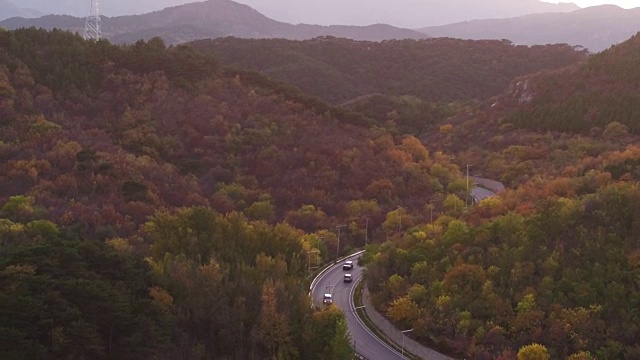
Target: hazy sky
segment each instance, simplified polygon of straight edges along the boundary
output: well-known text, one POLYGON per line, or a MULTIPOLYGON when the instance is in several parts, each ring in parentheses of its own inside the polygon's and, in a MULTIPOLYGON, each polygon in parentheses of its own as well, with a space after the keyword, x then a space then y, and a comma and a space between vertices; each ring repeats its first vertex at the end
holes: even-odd
MULTIPOLYGON (((640 7, 640 0, 565 0, 561 2, 572 2, 581 7, 586 7, 605 4, 614 4, 624 8, 631 8, 640 7)), ((542 0, 544 1, 553 3, 557 3, 560 1, 552 0, 542 0)))
POLYGON ((606 3, 624 6, 640 6, 640 0, 482 0, 234 0, 249 5, 263 14, 273 19, 290 23, 300 23, 329 25, 333 24, 356 25, 364 25, 383 23, 406 28, 418 28, 428 26, 440 25, 476 19, 518 17, 526 14, 574 10, 575 5, 566 5, 569 1, 581 7, 586 7, 606 3), (559 1, 564 2, 564 5, 552 5, 559 1))
MULTIPOLYGON (((622 7, 630 8, 640 6, 640 0, 232 0, 250 6, 272 19, 293 23, 363 25, 382 23, 409 28, 415 28, 483 18, 501 18, 521 16, 527 14, 554 11, 563 11, 548 3, 571 2, 581 7, 585 7, 604 4, 615 4, 622 7)), ((111 16, 146 13, 167 7, 201 0, 102 0, 100 9, 104 15, 111 16)), ((90 0, 10 0, 21 7, 36 9, 43 14, 69 14, 77 16, 85 16, 88 11, 90 0)))

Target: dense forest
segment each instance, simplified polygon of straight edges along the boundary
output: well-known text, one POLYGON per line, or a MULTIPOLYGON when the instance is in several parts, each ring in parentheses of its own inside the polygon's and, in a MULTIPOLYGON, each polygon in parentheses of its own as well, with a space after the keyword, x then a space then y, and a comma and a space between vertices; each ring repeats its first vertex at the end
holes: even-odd
MULTIPOLYGON (((337 119, 324 117, 287 96, 242 84, 242 78, 225 77, 216 61, 185 48, 166 49, 160 39, 123 48, 101 42, 86 42, 70 33, 30 29, 0 33, 0 130, 0 320, 0 359, 66 358, 71 359, 195 359, 223 358, 246 359, 277 358, 350 359, 352 350, 343 316, 336 308, 313 309, 309 298, 306 256, 311 236, 283 222, 287 210, 282 203, 303 201, 295 191, 284 199, 262 187, 243 164, 265 165, 242 157, 258 157, 251 149, 261 149, 273 131, 284 139, 297 131, 294 126, 304 118, 328 126, 340 126, 337 119)), ((277 155, 279 149, 275 145, 267 150, 277 155)), ((296 166, 284 158, 282 166, 296 166)), ((314 214, 324 214, 319 206, 314 214)))
POLYGON ((639 357, 640 319, 640 257, 638 191, 638 146, 632 146, 624 151, 608 153, 579 165, 572 172, 576 175, 528 182, 515 191, 509 191, 499 198, 486 199, 460 216, 449 213, 442 214, 431 223, 420 223, 384 244, 369 247, 368 286, 374 294, 375 303, 401 328, 414 328, 413 335, 422 341, 454 354, 475 359, 513 359, 519 348, 532 343, 543 344, 553 359, 564 359, 586 351, 598 359, 634 359, 639 357))
MULTIPOLYGON (((634 102, 622 99, 614 104, 609 102, 620 90, 630 88, 634 69, 628 65, 636 62, 640 46, 637 37, 592 58, 584 66, 564 71, 525 77, 533 84, 541 78, 558 85, 541 98, 534 84, 529 87, 534 100, 518 110, 535 112, 538 106, 557 106, 558 115, 572 103, 561 103, 594 90, 589 106, 607 111, 625 112, 627 116, 589 124, 590 118, 576 120, 575 129, 586 130, 580 135, 564 131, 563 122, 547 114, 536 119, 522 116, 521 129, 514 127, 512 105, 526 95, 524 86, 511 103, 512 93, 463 110, 422 138, 435 149, 456 155, 456 162, 470 164, 472 171, 503 181, 510 189, 496 197, 487 199, 461 213, 448 210, 436 212, 433 220, 420 222, 400 233, 390 234, 388 242, 369 246, 367 253, 368 284, 376 306, 401 328, 413 328, 412 337, 456 356, 477 359, 635 359, 640 357, 640 314, 640 290, 638 182, 640 178, 640 150, 637 137, 629 130, 638 126, 640 111, 634 102), (576 84, 577 75, 605 63, 605 67, 591 73, 594 82, 576 84), (604 76, 620 70, 621 77, 604 76), (585 91, 570 92, 578 86, 585 91), (603 96, 607 88, 613 96, 603 96), (526 357, 532 353, 542 357, 526 357)), ((524 79, 517 79, 512 86, 522 86, 524 79)))
POLYGON ((104 42, 87 43, 66 33, 26 30, 1 33, 5 67, 2 73, 3 100, 2 149, 4 184, 0 200, 17 195, 33 196, 41 207, 56 210, 48 216, 57 223, 66 219, 80 220, 85 234, 103 239, 136 234, 139 224, 160 207, 210 206, 220 213, 242 211, 252 220, 285 221, 308 232, 331 227, 336 218, 356 218, 362 215, 378 216, 399 206, 420 209, 431 195, 444 191, 458 192, 463 188, 460 170, 445 153, 431 153, 415 137, 394 135, 362 115, 336 108, 255 73, 226 71, 212 58, 197 54, 187 47, 165 49, 160 39, 127 47, 116 47, 104 42))
POLYGON ((412 96, 430 102, 448 102, 484 99, 501 94, 515 77, 538 72, 544 69, 557 69, 586 60, 587 53, 565 44, 538 46, 515 46, 507 40, 501 41, 494 40, 476 41, 444 38, 416 40, 391 40, 379 42, 357 41, 331 37, 320 37, 311 40, 297 41, 278 39, 249 39, 227 38, 194 41, 190 45, 201 51, 214 54, 223 64, 241 69, 253 69, 296 86, 306 93, 317 96, 329 102, 337 104, 365 95, 378 94, 393 96, 412 96))
POLYGON ((340 109, 345 109, 362 115, 369 119, 370 124, 383 128, 393 134, 400 135, 411 135, 418 136, 436 131, 441 124, 465 107, 460 103, 436 103, 420 99, 414 96, 389 96, 378 94, 373 94, 353 99, 340 105, 340 109))
POLYGON ((599 54, 591 56, 585 63, 553 71, 545 71, 515 79, 503 94, 480 103, 454 107, 455 114, 442 121, 434 121, 432 131, 420 133, 419 138, 433 150, 453 154, 458 164, 472 164, 472 171, 503 182, 510 187, 516 187, 535 177, 560 176, 573 171, 576 164, 610 151, 621 151, 628 145, 638 142, 638 121, 640 114, 639 101, 633 99, 638 94, 637 67, 640 51, 640 36, 636 35, 625 42, 599 54))
POLYGON ((305 245, 298 230, 283 224, 272 226, 262 222, 250 222, 242 214, 234 213, 223 216, 206 207, 184 208, 176 211, 160 210, 143 225, 144 235, 138 244, 124 238, 113 238, 104 242, 84 237, 71 225, 59 225, 44 219, 49 211, 36 205, 33 198, 14 195, 3 205, 1 218, 0 297, 0 357, 7 360, 55 358, 78 359, 207 359, 215 358, 258 359, 264 358, 350 359, 352 352, 344 317, 336 308, 313 309, 307 294, 306 266, 303 262, 305 245))
POLYGON ((333 308, 313 310, 308 295, 307 251, 317 246, 324 258, 336 253, 335 225, 348 220, 339 251, 344 252, 361 243, 366 219, 372 228, 384 227, 386 212, 422 208, 432 196, 461 195, 465 185, 460 171, 445 153, 431 153, 416 137, 395 135, 364 115, 330 105, 257 73, 225 69, 213 58, 185 46, 167 48, 159 38, 121 48, 105 41, 89 42, 67 32, 27 29, 0 32, 0 236, 1 338, 0 357, 11 359, 54 357, 89 358, 237 358, 263 358, 348 359, 352 354, 342 313, 333 308))
POLYGON ((640 33, 625 42, 590 57, 586 63, 567 69, 547 72, 533 76, 526 76, 514 82, 507 96, 501 99, 501 105, 514 111, 504 120, 520 127, 558 131, 565 131, 585 134, 604 131, 609 123, 616 122, 623 125, 634 134, 640 133, 640 126, 637 115, 640 110, 640 69, 638 65, 640 58, 640 33))
MULTIPOLYGON (((482 102, 436 104, 418 96, 368 94, 336 106, 256 71, 226 67, 216 58, 186 45, 167 47, 160 38, 117 47, 105 41, 89 42, 67 32, 25 29, 0 33, 0 358, 143 359, 350 359, 352 351, 344 317, 335 307, 313 308, 308 295, 310 251, 319 250, 323 260, 363 245, 365 223, 369 226, 371 245, 366 249, 367 280, 375 305, 400 327, 414 327, 413 337, 455 356, 478 359, 514 359, 518 353, 546 353, 551 359, 632 359, 640 357, 640 272, 639 211, 640 151, 632 122, 607 121, 580 135, 540 128, 520 129, 507 95, 482 102), (511 190, 467 208, 466 180, 458 164, 471 165, 472 172, 503 181, 511 190), (335 228, 346 223, 338 249, 335 228)), ((553 72, 569 89, 573 76, 604 61, 608 68, 631 69, 639 49, 636 38, 568 70, 553 72)), ((563 46, 547 47, 549 63, 575 63, 586 55, 563 46)), ((626 75, 610 79, 612 89, 629 85, 626 75)), ((640 118, 640 112, 622 102, 633 118, 640 118)), ((532 51, 496 41, 493 46, 532 51)), ((316 39, 320 45, 344 40, 316 39)), ((516 76, 508 70, 496 80, 516 76)), ((389 42, 395 47, 415 43, 389 42)))

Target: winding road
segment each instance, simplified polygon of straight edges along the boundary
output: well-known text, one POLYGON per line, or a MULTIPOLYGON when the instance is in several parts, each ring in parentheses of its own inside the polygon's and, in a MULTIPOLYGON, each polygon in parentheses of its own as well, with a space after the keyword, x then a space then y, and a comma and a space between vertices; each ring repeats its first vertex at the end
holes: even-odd
MULTIPOLYGON (((325 293, 332 293, 333 304, 343 311, 348 324, 349 331, 357 353, 370 360, 386 360, 409 359, 385 343, 372 333, 357 316, 352 300, 355 286, 362 278, 363 269, 356 263, 362 251, 344 259, 325 270, 315 279, 310 288, 310 292, 315 306, 324 306, 323 297, 325 293), (343 270, 342 266, 346 260, 353 260, 353 270, 343 270), (351 273, 354 280, 348 284, 343 281, 345 273, 351 273)), ((473 177, 474 187, 471 192, 475 202, 496 195, 496 193, 504 190, 504 184, 488 179, 473 177)), ((417 351, 428 351, 430 355, 420 355, 427 359, 449 359, 448 357, 430 349, 425 348, 417 351)))
POLYGON ((357 265, 358 254, 349 259, 354 261, 354 269, 347 271, 342 269, 343 262, 340 262, 330 268, 317 278, 317 281, 312 285, 311 292, 313 301, 316 306, 323 306, 322 301, 324 293, 332 293, 334 305, 341 309, 344 313, 355 349, 361 355, 370 360, 387 360, 408 359, 384 343, 371 333, 356 315, 354 307, 351 300, 357 283, 362 277, 362 273, 363 269, 357 265), (353 275, 353 282, 344 284, 343 279, 345 273, 349 273, 353 275))

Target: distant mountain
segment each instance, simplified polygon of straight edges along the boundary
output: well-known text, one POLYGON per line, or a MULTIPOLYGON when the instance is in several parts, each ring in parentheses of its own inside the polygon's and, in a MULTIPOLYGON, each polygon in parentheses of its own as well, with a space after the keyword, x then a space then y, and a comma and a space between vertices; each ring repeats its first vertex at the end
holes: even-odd
POLYGON ((26 18, 37 17, 41 15, 38 11, 19 7, 12 2, 8 0, 0 0, 0 20, 2 20, 13 17, 22 17, 26 18))
MULTIPOLYGON (((303 23, 329 25, 339 24, 344 25, 368 25, 378 23, 384 23, 407 28, 414 28, 433 25, 439 25, 472 19, 513 17, 534 13, 572 11, 579 8, 573 4, 552 4, 537 0, 407 0, 272 0, 238 0, 238 2, 251 6, 270 18, 294 24, 303 23)), ((111 17, 117 16, 148 13, 172 6, 184 5, 194 0, 109 0, 101 3, 101 8, 104 14, 111 17)), ((88 0, 20 0, 21 6, 37 9, 44 14, 64 14, 82 17, 88 13, 88 0)))
POLYGON ((68 30, 72 32, 80 32, 84 30, 85 20, 84 18, 79 18, 67 15, 47 15, 37 18, 33 18, 13 17, 0 22, 0 26, 4 27, 10 30, 33 27, 46 29, 50 30, 54 28, 68 30))
POLYGON ((439 25, 474 19, 511 17, 535 13, 572 11, 580 8, 576 4, 569 3, 553 4, 537 0, 393 0, 325 0, 321 1, 305 0, 238 0, 275 19, 294 23, 299 22, 319 24, 342 24, 363 25, 375 23, 384 23, 407 28, 416 28, 431 25, 439 25))
MULTIPOLYGON (((414 39, 427 38, 427 35, 413 30, 403 29, 381 24, 361 27, 355 26, 344 26, 294 25, 272 20, 249 7, 229 0, 211 0, 174 7, 142 15, 104 18, 102 22, 104 37, 118 43, 131 43, 141 39, 149 39, 156 36, 162 36, 168 44, 174 44, 199 39, 231 36, 242 38, 282 38, 298 40, 309 39, 320 36, 344 37, 359 40, 377 41, 393 39, 414 39)), ((68 16, 50 15, 35 19, 13 18, 0 22, 0 26, 12 29, 35 26, 47 29, 57 28, 70 30, 74 32, 83 30, 85 20, 68 16)))
POLYGON ((505 109, 504 120, 517 126, 547 131, 562 131, 597 134, 608 128, 610 123, 615 122, 625 125, 629 131, 640 135, 640 65, 640 32, 631 39, 593 56, 583 64, 558 71, 546 72, 517 79, 512 84, 507 94, 499 99, 493 106, 498 109, 505 109))
POLYGON ((380 42, 370 42, 331 38, 320 38, 304 41, 291 41, 279 39, 250 40, 246 39, 224 38, 213 40, 204 40, 191 43, 193 47, 204 52, 210 52, 223 63, 236 68, 256 70, 296 86, 306 93, 317 96, 332 103, 340 103, 358 97, 375 93, 394 96, 411 95, 427 101, 465 101, 475 99, 484 99, 502 93, 514 78, 546 69, 558 69, 584 60, 586 55, 567 45, 554 45, 532 48, 521 46, 516 47, 507 41, 477 41, 450 39, 403 40, 380 42))
POLYGON ((566 43, 571 45, 582 46, 593 52, 598 52, 623 41, 640 30, 640 8, 626 9, 611 5, 591 7, 567 13, 539 14, 507 19, 476 20, 441 26, 422 28, 418 30, 432 36, 441 37, 451 37, 467 39, 508 39, 517 44, 529 45, 555 43, 566 43))

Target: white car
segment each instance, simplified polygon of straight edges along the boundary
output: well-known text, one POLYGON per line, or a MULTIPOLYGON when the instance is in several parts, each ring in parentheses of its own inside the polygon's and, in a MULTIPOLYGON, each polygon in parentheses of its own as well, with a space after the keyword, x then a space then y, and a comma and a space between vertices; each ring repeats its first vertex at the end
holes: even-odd
POLYGON ((352 274, 347 273, 347 274, 344 275, 343 282, 348 283, 352 282, 353 280, 352 274))
POLYGON ((343 264, 343 270, 352 270, 353 268, 353 261, 349 260, 343 264))
POLYGON ((332 294, 324 294, 323 300, 323 304, 328 305, 332 304, 333 300, 332 299, 332 294))

